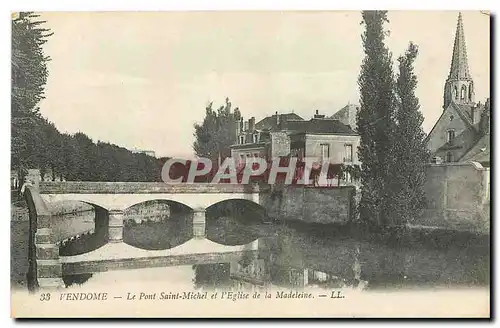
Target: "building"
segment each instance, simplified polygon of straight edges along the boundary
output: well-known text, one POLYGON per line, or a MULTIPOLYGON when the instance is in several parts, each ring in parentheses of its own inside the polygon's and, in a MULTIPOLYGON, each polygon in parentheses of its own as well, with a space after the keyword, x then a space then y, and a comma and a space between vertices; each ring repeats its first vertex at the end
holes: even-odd
POLYGON ((310 120, 306 120, 294 113, 282 114, 276 113, 263 119, 255 124, 255 118, 251 118, 247 123, 242 121, 238 126, 237 131, 238 140, 236 144, 231 147, 231 157, 243 160, 250 157, 261 157, 269 159, 283 156, 314 157, 336 163, 348 163, 352 164, 358 162, 357 149, 359 142, 359 137, 351 127, 335 119, 327 118, 317 112, 310 120))
POLYGON ((270 158, 278 156, 287 156, 290 152, 289 145, 286 134, 280 133, 283 129, 284 123, 290 120, 303 121, 301 117, 294 113, 280 114, 277 112, 273 115, 266 117, 257 123, 255 123, 255 117, 250 118, 247 122, 242 119, 238 122, 236 130, 237 139, 235 143, 231 148, 231 156, 242 160, 249 157, 253 157, 270 158), (284 143, 284 147, 280 145, 284 143))
POLYGON ((459 13, 449 75, 445 81, 443 99, 443 112, 427 137, 426 142, 434 162, 454 162, 477 161, 485 166, 489 166, 490 158, 490 133, 489 129, 490 121, 490 102, 488 98, 483 104, 474 100, 474 82, 469 71, 463 22, 461 14, 459 13))
POLYGON ((327 160, 332 163, 358 164, 357 148, 359 144, 360 138, 353 130, 350 126, 344 124, 338 120, 326 118, 317 111, 313 118, 307 121, 287 121, 285 129, 290 132, 289 136, 290 140, 291 155, 299 158, 310 157, 318 158, 322 161, 327 160))

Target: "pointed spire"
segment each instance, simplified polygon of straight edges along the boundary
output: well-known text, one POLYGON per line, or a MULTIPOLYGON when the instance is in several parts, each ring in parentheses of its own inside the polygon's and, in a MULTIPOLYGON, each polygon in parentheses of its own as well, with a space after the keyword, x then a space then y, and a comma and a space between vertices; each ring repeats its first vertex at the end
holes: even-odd
POLYGON ((471 79, 468 66, 466 46, 463 26, 462 17, 461 13, 459 13, 455 37, 452 60, 451 64, 450 73, 448 79, 471 79))

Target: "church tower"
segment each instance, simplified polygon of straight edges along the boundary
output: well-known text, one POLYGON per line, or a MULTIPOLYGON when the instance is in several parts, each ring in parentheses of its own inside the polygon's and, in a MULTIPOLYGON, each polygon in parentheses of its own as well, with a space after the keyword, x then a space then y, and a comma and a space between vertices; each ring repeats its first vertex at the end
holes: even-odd
POLYGON ((450 71, 444 87, 444 104, 443 108, 446 109, 452 101, 458 104, 474 106, 474 86, 472 78, 469 72, 465 39, 461 12, 458 17, 450 71))

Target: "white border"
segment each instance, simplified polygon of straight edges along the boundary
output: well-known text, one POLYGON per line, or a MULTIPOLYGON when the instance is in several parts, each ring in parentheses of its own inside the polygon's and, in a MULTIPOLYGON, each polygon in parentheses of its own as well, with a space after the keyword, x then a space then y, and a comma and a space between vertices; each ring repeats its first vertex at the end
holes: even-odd
MULTIPOLYGON (((64 1, 18 0, 16 1, 0 1, 2 26, 0 33, 4 49, 1 53, 2 59, 1 64, 2 87, 1 100, 0 121, 3 126, 0 130, 3 135, 0 139, 1 148, 1 169, 3 180, 1 184, 5 188, 1 188, 3 203, 2 211, 3 225, 2 234, 0 238, 5 242, 0 248, 3 253, 2 258, 5 264, 10 257, 10 207, 8 201, 10 197, 8 189, 7 175, 10 170, 10 109, 10 81, 6 78, 10 76, 10 12, 22 10, 47 11, 141 11, 174 10, 349 10, 374 9, 407 10, 411 9, 430 10, 472 10, 483 9, 498 13, 499 0, 475 0, 436 1, 425 0, 406 2, 394 0, 362 0, 341 2, 308 0, 302 1, 295 0, 281 1, 257 0, 247 1, 225 0, 212 1, 192 0, 173 1, 167 0, 146 1, 128 0, 101 0, 92 2, 85 0, 64 1)), ((1 280, 2 292, 2 307, 4 311, 2 317, 2 326, 9 326, 14 325, 14 321, 10 320, 10 274, 5 265, 1 280)), ((495 33, 495 51, 498 59, 498 35, 495 33)), ((495 226, 495 235, 498 235, 498 222, 495 226)), ((498 83, 494 90, 498 95, 498 83)), ((100 326, 104 323, 94 323, 94 326, 100 326)), ((426 327, 435 325, 425 322, 426 327)), ((425 22, 422 22, 422 28, 425 28, 425 22)), ((493 313, 499 313, 492 309, 493 313)), ((264 323, 258 322, 259 326, 264 323)), ((494 144, 499 145, 500 141, 494 144)))

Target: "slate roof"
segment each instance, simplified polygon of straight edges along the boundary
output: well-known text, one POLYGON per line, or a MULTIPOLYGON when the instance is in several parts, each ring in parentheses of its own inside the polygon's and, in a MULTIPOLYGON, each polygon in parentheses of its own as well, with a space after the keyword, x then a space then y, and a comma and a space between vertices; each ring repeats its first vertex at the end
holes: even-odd
POLYGON ((314 118, 308 121, 287 121, 284 127, 285 129, 294 133, 323 134, 357 135, 350 127, 342 123, 338 120, 330 119, 316 119, 314 118))
POLYGON ((473 106, 474 105, 458 104, 453 101, 451 103, 464 121, 469 125, 472 126, 473 124, 471 116, 471 109, 473 106))
POLYGON ((477 141, 479 137, 479 133, 474 129, 470 128, 465 130, 455 137, 452 141, 448 141, 436 150, 436 153, 448 150, 458 148, 463 148, 468 149, 472 147, 477 141))
MULTIPOLYGON (((279 128, 277 122, 276 114, 274 114, 274 115, 263 118, 263 119, 256 123, 255 128, 259 130, 276 130, 279 128)), ((303 118, 298 115, 294 113, 288 113, 284 114, 278 114, 279 118, 280 116, 280 121, 299 120, 303 121, 303 118)))
POLYGON ((478 140, 462 157, 459 161, 469 161, 486 162, 490 162, 490 135, 491 134, 487 133, 478 140))

